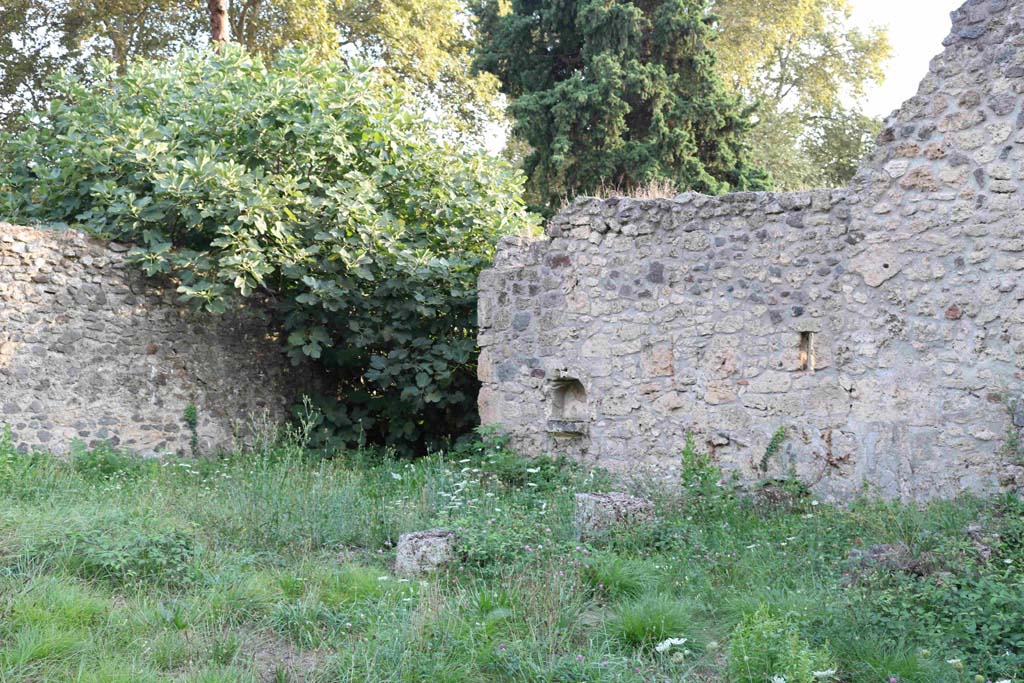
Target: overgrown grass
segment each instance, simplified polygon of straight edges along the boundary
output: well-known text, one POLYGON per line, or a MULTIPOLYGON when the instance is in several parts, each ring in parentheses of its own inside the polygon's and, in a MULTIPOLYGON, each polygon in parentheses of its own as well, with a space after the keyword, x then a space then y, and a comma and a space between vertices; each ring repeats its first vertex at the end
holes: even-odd
POLYGON ((860 500, 841 511, 800 496, 780 505, 735 495, 705 463, 682 485, 643 485, 658 503, 657 523, 624 531, 600 546, 577 543, 571 522, 573 493, 611 488, 609 477, 555 460, 522 460, 491 439, 410 463, 370 452, 316 458, 292 438, 258 445, 249 452, 204 461, 143 461, 108 448, 76 451, 68 460, 16 452, 0 439, 0 682, 93 681, 589 682, 736 681, 819 681, 926 683, 1014 679, 1024 665, 1024 505, 1016 500, 939 502, 922 509, 860 500), (436 527, 458 530, 461 562, 423 580, 399 578, 390 569, 400 533, 436 527), (893 558, 851 559, 850 552, 884 544, 893 558))

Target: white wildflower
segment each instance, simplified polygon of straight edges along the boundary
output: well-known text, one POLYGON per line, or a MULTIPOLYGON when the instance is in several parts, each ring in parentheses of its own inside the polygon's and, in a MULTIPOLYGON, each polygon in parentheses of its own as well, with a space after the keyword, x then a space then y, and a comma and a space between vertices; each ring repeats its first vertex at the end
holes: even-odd
POLYGON ((392 479, 397 480, 401 480, 402 478, 401 473, 391 472, 391 475, 392 479))
POLYGON ((664 653, 670 650, 674 646, 685 644, 688 640, 687 638, 670 638, 661 642, 655 646, 655 650, 660 653, 664 653))
POLYGON ((814 678, 832 678, 836 673, 836 669, 827 669, 827 670, 811 672, 814 678))
POLYGON ((785 676, 779 675, 774 675, 771 680, 771 683, 787 683, 785 676))

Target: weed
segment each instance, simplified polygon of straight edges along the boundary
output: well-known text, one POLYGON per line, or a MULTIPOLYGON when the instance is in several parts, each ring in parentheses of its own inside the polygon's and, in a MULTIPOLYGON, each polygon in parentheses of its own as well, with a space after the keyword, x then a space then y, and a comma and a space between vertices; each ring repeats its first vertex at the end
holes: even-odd
POLYGON ((655 584, 656 576, 647 563, 637 560, 626 559, 612 555, 610 556, 600 556, 592 559, 584 565, 581 574, 586 584, 598 594, 613 599, 629 598, 638 599, 655 584))
POLYGON ((49 546, 65 554, 65 562, 71 571, 84 578, 97 578, 106 580, 117 586, 126 586, 145 582, 168 586, 181 586, 193 579, 194 540, 182 531, 168 527, 167 529, 128 529, 114 533, 107 529, 93 529, 71 532, 57 544, 49 546))
POLYGON ((708 453, 698 450, 693 433, 688 433, 683 451, 680 457, 681 461, 681 482, 684 487, 703 491, 717 484, 721 479, 721 471, 715 466, 711 457, 708 453))
POLYGON ((699 623, 695 617, 696 611, 692 606, 668 595, 650 595, 624 605, 617 610, 610 624, 610 631, 614 638, 632 647, 647 650, 653 649, 657 644, 669 638, 692 637, 699 623))
POLYGON ((72 460, 74 468, 83 478, 93 481, 135 477, 143 468, 143 463, 139 457, 126 451, 119 450, 105 442, 90 448, 85 447, 80 441, 72 445, 72 460))
POLYGON ((836 669, 827 653, 812 647, 800 637, 795 628, 783 618, 774 615, 764 606, 744 618, 732 633, 729 646, 729 681, 736 683, 762 683, 779 680, 789 683, 813 683, 817 680, 834 676, 836 669))
POLYGON ((1024 438, 1022 438, 1021 431, 1015 426, 1012 425, 1008 428, 1002 451, 1003 456, 1012 463, 1024 465, 1024 438))
POLYGON ((189 432, 190 438, 190 451, 193 457, 199 457, 198 418, 198 411, 197 407, 194 403, 190 403, 185 408, 183 414, 183 420, 189 432))
POLYGON ((771 459, 776 457, 785 441, 786 435, 785 426, 780 426, 774 433, 767 446, 758 467, 762 473, 766 473, 771 459))

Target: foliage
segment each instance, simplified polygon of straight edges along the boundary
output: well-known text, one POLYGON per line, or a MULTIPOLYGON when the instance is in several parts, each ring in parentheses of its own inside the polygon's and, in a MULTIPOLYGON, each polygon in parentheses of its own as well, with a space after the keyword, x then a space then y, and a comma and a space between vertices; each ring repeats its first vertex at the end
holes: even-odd
POLYGON ((565 459, 556 460, 545 457, 525 459, 507 448, 507 439, 484 430, 480 440, 466 443, 451 453, 464 466, 446 497, 447 526, 457 532, 459 552, 465 562, 481 569, 493 570, 522 556, 546 556, 573 545, 570 530, 565 528, 553 530, 549 521, 548 498, 586 480, 579 468, 565 459), (488 500, 500 499, 504 501, 501 506, 484 504, 488 500))
POLYGON ((851 6, 847 0, 713 0, 712 8, 718 19, 718 72, 735 91, 758 104, 757 124, 750 133, 751 159, 769 170, 778 189, 789 190, 845 185, 852 177, 861 159, 872 147, 880 126, 878 121, 861 113, 858 105, 870 84, 883 81, 883 67, 890 50, 885 29, 875 28, 865 31, 850 27, 851 6))
POLYGON ((581 478, 581 469, 577 463, 563 456, 556 458, 545 455, 525 459, 509 447, 509 436, 499 432, 493 427, 479 427, 476 438, 465 440, 451 451, 452 457, 465 456, 467 462, 481 468, 479 473, 482 479, 493 479, 501 486, 507 488, 531 487, 537 493, 544 493, 567 486, 581 478))
POLYGON ((76 471, 87 480, 106 480, 129 477, 136 475, 143 469, 143 463, 138 456, 129 452, 116 449, 108 443, 101 443, 89 449, 80 442, 73 445, 71 462, 76 471))
POLYGON ((1024 430, 1017 427, 1017 415, 1024 413, 1024 396, 1007 404, 1008 418, 1009 423, 1007 429, 1004 443, 1001 450, 1004 457, 1012 463, 1024 465, 1024 430))
MULTIPOLYGON (((350 60, 370 60, 381 65, 385 79, 411 84, 418 94, 449 115, 462 134, 484 135, 486 125, 500 119, 496 79, 487 74, 471 74, 470 63, 475 42, 473 24, 461 0, 339 0, 309 3, 298 0, 238 0, 228 8, 233 40, 269 59, 290 48, 303 45, 322 57, 340 57, 350 60)), ((14 0, 0 9, 0 93, 9 105, 0 111, 0 128, 16 126, 18 112, 39 108, 55 94, 45 81, 63 69, 86 77, 90 76, 89 58, 108 57, 123 71, 136 58, 169 58, 183 48, 202 48, 207 45, 208 17, 206 3, 181 0, 157 0, 144 3, 110 0, 101 3, 84 0, 54 0, 44 3, 14 0)))
POLYGON ((786 431, 785 426, 780 426, 774 433, 765 449, 765 451, 759 464, 759 468, 762 473, 767 472, 769 464, 772 458, 776 457, 781 449, 786 437, 786 431))
POLYGON ((296 0, 242 0, 231 13, 235 38, 249 50, 271 57, 286 48, 304 44, 324 55, 341 54, 347 57, 370 60, 386 65, 386 78, 413 86, 415 91, 454 116, 453 120, 462 131, 482 135, 487 124, 501 118, 497 97, 497 81, 488 74, 472 74, 470 67, 475 41, 474 26, 462 0, 343 0, 313 3, 296 0))
POLYGON ((1024 561, 1024 503, 1009 495, 982 524, 990 528, 1001 527, 1001 531, 992 533, 994 548, 985 565, 977 566, 969 562, 956 574, 946 575, 939 573, 920 577, 901 573, 875 575, 857 597, 867 621, 874 628, 890 637, 924 640, 940 639, 945 642, 951 657, 962 657, 968 664, 969 669, 995 677, 1007 677, 1024 668, 1024 636, 1018 616, 1024 608, 1024 584, 1021 580, 1024 561))
POLYGON ((19 135, 0 136, 0 215, 8 219, 67 223, 137 244, 130 256, 151 275, 173 278, 182 302, 208 313, 222 313, 243 297, 266 304, 283 333, 292 360, 313 359, 325 380, 324 425, 344 442, 387 442, 411 451, 470 428, 475 418, 475 282, 501 235, 533 228, 519 199, 519 176, 497 159, 444 140, 409 96, 368 69, 350 70, 340 59, 318 60, 305 53, 289 53, 270 66, 236 48, 218 53, 189 53, 169 62, 136 61, 119 77, 109 64, 91 85, 71 77, 55 83, 59 94, 42 123, 19 135))
POLYGON ((814 683, 818 679, 827 677, 815 672, 835 671, 827 655, 813 648, 799 636, 795 628, 784 619, 773 615, 765 606, 745 617, 732 633, 729 646, 729 680, 738 683, 769 683, 780 678, 788 683, 814 683))
POLYGON ((205 23, 205 10, 197 3, 187 0, 152 0, 142 3, 113 0, 94 2, 86 0, 6 0, 0 8, 0 101, 5 103, 0 109, 0 129, 16 127, 21 111, 41 109, 54 93, 45 81, 62 69, 82 75, 89 73, 88 56, 106 55, 123 69, 130 60, 140 57, 168 57, 193 38, 205 23))
POLYGON ((1007 431, 1004 443, 1002 450, 1005 456, 1015 463, 1020 464, 1024 464, 1024 440, 1022 440, 1020 431, 1015 427, 1011 426, 1007 431))
POLYGON ((873 600, 880 618, 890 618, 890 624, 901 623, 907 628, 902 634, 917 634, 924 637, 935 637, 944 633, 955 653, 969 660, 979 670, 1008 675, 1024 668, 1024 637, 1018 616, 1024 607, 1024 589, 1013 583, 1014 570, 1005 568, 1000 572, 975 578, 969 577, 950 583, 933 578, 915 582, 902 577, 873 600))
POLYGON ((495 0, 481 7, 481 42, 477 65, 498 76, 509 99, 515 136, 531 147, 524 161, 534 199, 550 210, 568 198, 609 186, 628 192, 659 180, 671 182, 679 188, 715 193, 765 187, 765 176, 748 163, 741 139, 749 126, 748 113, 736 97, 728 93, 714 72, 713 31, 705 0, 661 0, 640 6, 625 1, 582 0, 554 3, 541 0, 512 0, 511 5, 495 0))
POLYGON ((991 501, 966 499, 911 506, 857 499, 841 510, 824 503, 798 510, 760 506, 750 499, 724 495, 708 513, 692 508, 692 490, 674 484, 648 491, 675 542, 645 545, 646 531, 630 528, 599 554, 573 540, 573 494, 606 489, 608 481, 577 468, 538 470, 490 437, 409 462, 377 450, 324 460, 305 448, 298 428, 277 440, 260 440, 255 449, 199 461, 150 462, 130 476, 82 476, 73 460, 5 451, 0 443, 0 462, 13 462, 0 503, 0 674, 6 683, 41 681, 276 680, 330 683, 429 681, 544 681, 606 683, 700 680, 748 681, 724 655, 742 650, 767 671, 797 682, 805 658, 831 655, 810 672, 836 671, 815 681, 890 681, 925 683, 1012 679, 1019 668, 1020 571, 1024 563, 1024 503, 1011 496, 991 501), (542 523, 529 551, 520 547, 481 567, 471 561, 416 580, 393 575, 394 543, 402 532, 452 526, 457 520, 470 534, 514 532, 542 523), (850 549, 899 543, 915 558, 934 557, 941 574, 895 567, 850 579, 850 549), (962 672, 947 663, 960 658, 962 672))
POLYGON ((681 482, 684 487, 702 490, 706 490, 715 485, 722 479, 722 473, 708 453, 697 449, 696 440, 692 433, 688 433, 683 451, 680 456, 681 462, 681 482))
POLYGON ((72 531, 61 542, 61 549, 66 556, 65 561, 70 571, 85 578, 100 578, 118 586, 136 585, 140 582, 149 582, 165 586, 181 586, 193 578, 194 541, 187 533, 175 528, 151 528, 129 529, 93 528, 80 531, 72 531))
POLYGON ((659 643, 670 638, 680 638, 692 633, 696 623, 693 607, 667 595, 651 594, 633 602, 625 604, 618 609, 609 626, 613 636, 631 647, 651 650, 659 643))
POLYGON ((183 411, 183 420, 189 431, 190 437, 190 451, 193 457, 199 457, 198 418, 198 409, 194 403, 189 403, 183 411))
POLYGON ((647 564, 640 561, 624 559, 614 555, 602 555, 593 558, 584 564, 581 574, 584 581, 597 594, 612 599, 619 599, 623 598, 638 599, 656 583, 655 576, 647 564))

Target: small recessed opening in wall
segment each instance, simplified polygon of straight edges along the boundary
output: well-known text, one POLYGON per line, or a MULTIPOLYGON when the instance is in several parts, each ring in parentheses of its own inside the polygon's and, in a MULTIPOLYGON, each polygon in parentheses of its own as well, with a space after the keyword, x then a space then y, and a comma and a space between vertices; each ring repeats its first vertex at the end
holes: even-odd
POLYGON ((587 398, 586 392, 582 384, 578 379, 570 378, 560 378, 553 382, 551 413, 552 419, 573 420, 581 420, 586 418, 587 398))
POLYGON ((804 371, 814 372, 815 368, 814 333, 809 331, 800 332, 799 361, 799 370, 804 371))
POLYGON ((555 436, 580 436, 584 434, 587 415, 587 394, 581 382, 573 378, 561 378, 553 381, 550 398, 550 419, 548 420, 547 431, 555 436))

